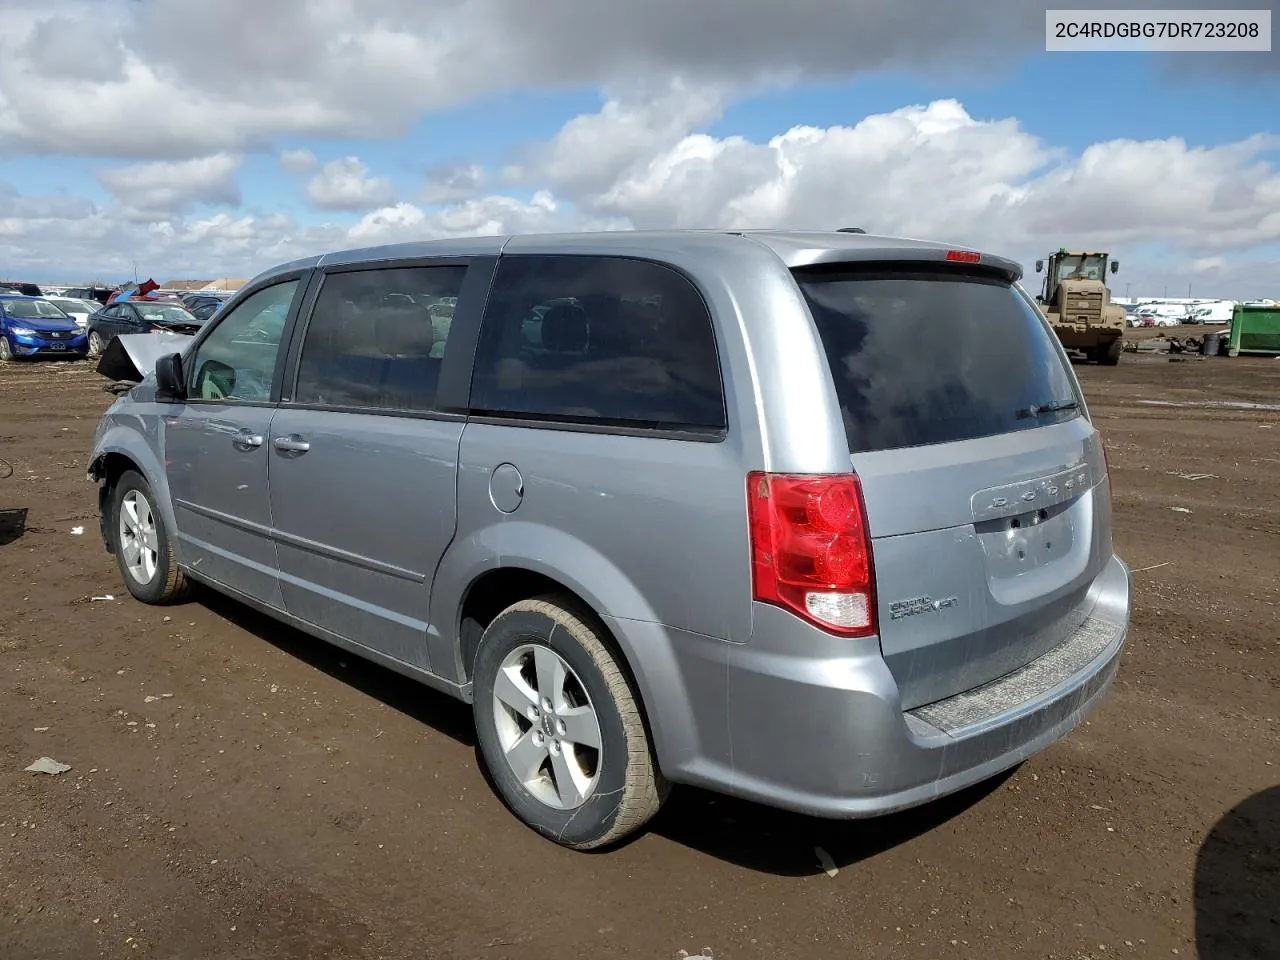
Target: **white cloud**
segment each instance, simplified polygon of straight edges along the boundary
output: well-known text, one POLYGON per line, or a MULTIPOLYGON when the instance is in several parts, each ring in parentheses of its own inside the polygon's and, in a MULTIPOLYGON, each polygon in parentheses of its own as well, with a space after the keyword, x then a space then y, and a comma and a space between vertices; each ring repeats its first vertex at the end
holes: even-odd
POLYGON ((1126 247, 1160 244, 1186 260, 1280 242, 1280 175, 1265 157, 1278 141, 1264 135, 1213 148, 1192 146, 1179 139, 1099 142, 1075 156, 1024 131, 1015 119, 976 120, 956 101, 944 100, 868 117, 852 126, 792 128, 761 144, 739 137, 718 138, 692 131, 672 138, 671 129, 646 127, 646 118, 663 111, 644 106, 629 124, 619 101, 608 103, 597 116, 572 120, 544 153, 552 156, 539 171, 556 191, 593 216, 625 218, 639 228, 666 227, 831 229, 854 224, 873 232, 947 239, 973 244, 1028 261, 1065 243, 1126 247), (554 159, 562 153, 580 159, 594 156, 594 144, 582 132, 596 130, 604 140, 602 167, 616 169, 607 141, 618 129, 650 131, 649 144, 633 136, 624 172, 602 189, 578 169, 554 159))
POLYGON ((304 148, 282 151, 279 157, 279 161, 282 168, 291 173, 303 173, 314 169, 319 163, 318 158, 310 149, 304 148))
MULTIPOLYGON (((249 149, 280 135, 343 137, 396 135, 429 112, 512 89, 601 86, 671 75, 738 88, 762 81, 847 77, 892 68, 919 74, 967 76, 1013 70, 1023 55, 1043 51, 1044 10, 1019 0, 795 0, 652 0, 644 4, 603 4, 596 0, 473 0, 430 3, 402 0, 6 0, 4 32, 0 35, 0 138, 28 149, 151 158, 178 158, 249 149), (143 138, 117 135, 140 118, 159 119, 143 138)), ((1227 0, 1159 0, 1158 7, 1231 7, 1227 0)), ((1274 70, 1277 58, 1269 55, 1249 69, 1274 70)))
POLYGON ((473 199, 478 196, 486 181, 486 172, 480 164, 447 164, 433 167, 427 171, 426 180, 420 194, 420 200, 427 204, 441 204, 473 199))
POLYGON ((127 217, 147 220, 187 211, 196 203, 239 205, 241 196, 236 177, 241 161, 240 157, 224 154, 218 154, 207 157, 177 161, 162 161, 102 170, 97 175, 100 182, 120 203, 127 217))
POLYGON ((394 196, 394 189, 389 179, 382 177, 370 177, 368 167, 356 157, 350 156, 326 163, 307 184, 306 191, 308 196, 315 205, 324 209, 356 211, 366 210, 387 204, 394 196))
MULTIPOLYGON (((338 209, 328 224, 303 224, 279 214, 188 219, 172 214, 133 224, 114 210, 89 209, 77 220, 55 218, 70 211, 67 198, 26 197, 0 189, 0 259, 48 272, 75 263, 74 274, 121 269, 124 249, 157 264, 153 272, 244 275, 292 258, 326 250, 446 236, 638 227, 782 227, 823 230, 854 224, 874 232, 952 240, 1014 257, 1027 265, 1062 245, 1107 247, 1124 265, 1114 282, 1117 293, 1183 289, 1193 279, 1199 294, 1280 296, 1280 176, 1272 159, 1277 140, 1264 135, 1207 148, 1178 139, 1106 141, 1074 153, 1027 132, 1015 118, 976 118, 954 99, 910 106, 831 128, 798 126, 761 141, 701 132, 719 115, 721 90, 676 84, 645 97, 619 93, 594 114, 573 118, 548 142, 527 148, 516 169, 501 172, 529 192, 516 196, 483 189, 503 178, 467 163, 430 170, 420 203, 393 203, 388 186, 352 157, 324 167, 319 199, 338 209)), ((179 163, 140 168, 168 175, 135 176, 132 186, 145 197, 144 184, 161 194, 150 205, 169 200, 179 163)), ((116 184, 123 202, 141 203, 116 184)))

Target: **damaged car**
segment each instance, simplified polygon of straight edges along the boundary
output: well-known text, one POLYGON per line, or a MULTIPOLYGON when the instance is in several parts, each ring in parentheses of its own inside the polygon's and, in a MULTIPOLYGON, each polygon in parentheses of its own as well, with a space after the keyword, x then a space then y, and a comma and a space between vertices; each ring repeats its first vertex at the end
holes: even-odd
POLYGON ((188 335, 196 333, 204 323, 179 302, 160 302, 139 299, 113 303, 102 308, 88 318, 87 327, 89 356, 99 357, 113 338, 124 335, 166 333, 188 335))

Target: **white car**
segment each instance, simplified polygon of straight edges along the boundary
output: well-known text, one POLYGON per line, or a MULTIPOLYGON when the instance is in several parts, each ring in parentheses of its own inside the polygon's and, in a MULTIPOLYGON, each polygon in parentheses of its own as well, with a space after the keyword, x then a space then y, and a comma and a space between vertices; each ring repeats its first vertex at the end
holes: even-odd
POLYGON ((44 298, 57 306, 77 323, 82 328, 87 326, 88 316, 100 309, 102 305, 94 301, 88 301, 80 299, 54 296, 44 298))

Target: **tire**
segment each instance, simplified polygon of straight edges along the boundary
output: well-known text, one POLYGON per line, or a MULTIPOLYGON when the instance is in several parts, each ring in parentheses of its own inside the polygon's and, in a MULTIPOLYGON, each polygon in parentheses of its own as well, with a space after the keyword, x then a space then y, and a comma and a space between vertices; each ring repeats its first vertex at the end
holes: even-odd
POLYGON ((88 357, 95 358, 101 356, 105 346, 100 334, 95 330, 90 330, 88 337, 88 357))
POLYGON ((1123 344, 1122 339, 1117 338, 1106 348, 1098 348, 1097 360, 1100 365, 1115 366, 1119 364, 1123 350, 1123 344))
POLYGON ((0 336, 0 362, 10 362, 14 360, 14 354, 11 345, 6 336, 0 336))
POLYGON ((133 597, 147 604, 164 605, 177 602, 189 596, 190 584, 178 565, 172 551, 170 534, 157 507, 155 495, 146 480, 137 471, 127 470, 120 476, 111 492, 108 525, 112 550, 125 585, 133 597), (144 548, 135 553, 133 546, 139 536, 141 530, 144 548), (131 525, 126 518, 131 515, 135 519, 131 525), (145 535, 149 528, 152 537, 148 539, 145 535), (130 561, 135 555, 138 559, 136 563, 130 561), (150 543, 149 552, 144 546, 150 543))
POLYGON ((493 784, 505 804, 525 824, 551 840, 575 850, 590 850, 610 845, 638 831, 658 812, 669 790, 657 768, 637 698, 619 664, 588 615, 562 599, 549 597, 520 601, 500 613, 483 633, 473 670, 473 707, 479 749, 493 784), (513 744, 527 748, 520 766, 530 775, 521 777, 507 754, 513 744), (546 684, 546 665, 556 662, 567 669, 560 684, 546 684), (546 702, 546 686, 564 695, 551 711, 539 710, 546 702), (495 688, 499 693, 523 706, 522 717, 495 699, 495 688), (556 750, 555 744, 567 744, 576 726, 585 745, 556 750), (571 728, 562 724, 572 711, 579 719, 571 728), (589 780, 565 778, 570 767, 589 780), (599 748, 591 748, 591 715, 599 748))

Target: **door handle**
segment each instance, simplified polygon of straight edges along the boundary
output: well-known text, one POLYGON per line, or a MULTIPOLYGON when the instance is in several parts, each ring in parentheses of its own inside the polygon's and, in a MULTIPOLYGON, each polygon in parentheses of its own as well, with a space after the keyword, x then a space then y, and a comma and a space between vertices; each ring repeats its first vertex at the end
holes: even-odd
POLYGON ((310 444, 299 436, 295 434, 287 436, 273 438, 272 443, 275 448, 283 452, 294 453, 306 453, 310 448, 310 444))
POLYGON ((260 434, 256 434, 247 429, 242 429, 232 436, 233 445, 238 449, 245 450, 260 447, 263 443, 263 438, 260 434))

